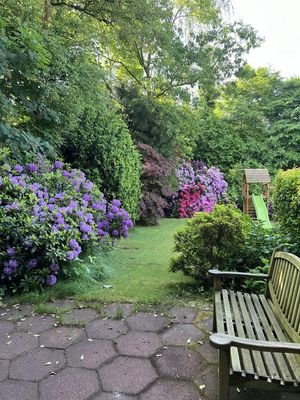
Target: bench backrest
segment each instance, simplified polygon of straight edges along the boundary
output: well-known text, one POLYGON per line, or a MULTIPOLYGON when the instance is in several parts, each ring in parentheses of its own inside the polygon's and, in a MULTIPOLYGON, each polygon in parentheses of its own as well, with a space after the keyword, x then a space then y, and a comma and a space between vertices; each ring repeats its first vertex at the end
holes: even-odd
POLYGON ((292 254, 279 251, 274 251, 271 262, 270 270, 269 274, 270 278, 268 282, 267 296, 271 299, 271 305, 282 326, 292 341, 296 342, 300 342, 300 258, 292 254))

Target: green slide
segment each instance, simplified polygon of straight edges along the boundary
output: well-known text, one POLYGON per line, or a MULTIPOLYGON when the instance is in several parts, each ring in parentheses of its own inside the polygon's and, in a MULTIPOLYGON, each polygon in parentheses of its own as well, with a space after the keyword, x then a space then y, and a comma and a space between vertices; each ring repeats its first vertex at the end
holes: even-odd
POLYGON ((256 213, 256 215, 257 219, 263 222, 263 226, 267 229, 271 229, 272 227, 271 223, 270 222, 266 205, 262 196, 260 195, 252 195, 252 200, 256 213))

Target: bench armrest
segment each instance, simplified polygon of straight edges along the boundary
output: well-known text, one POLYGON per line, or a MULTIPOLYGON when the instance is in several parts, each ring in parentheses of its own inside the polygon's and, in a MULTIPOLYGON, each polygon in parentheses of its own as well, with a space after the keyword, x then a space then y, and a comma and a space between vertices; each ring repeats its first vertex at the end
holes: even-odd
POLYGON ((267 274, 261 274, 247 273, 239 272, 221 271, 216 269, 212 269, 208 271, 208 274, 214 278, 243 278, 248 279, 248 278, 260 280, 261 279, 266 279, 266 281, 269 277, 269 275, 267 274))
POLYGON ((300 343, 270 341, 256 340, 249 339, 227 335, 222 333, 211 334, 209 340, 212 346, 220 350, 228 350, 232 347, 236 347, 245 349, 263 351, 285 353, 293 353, 300 354, 300 343))

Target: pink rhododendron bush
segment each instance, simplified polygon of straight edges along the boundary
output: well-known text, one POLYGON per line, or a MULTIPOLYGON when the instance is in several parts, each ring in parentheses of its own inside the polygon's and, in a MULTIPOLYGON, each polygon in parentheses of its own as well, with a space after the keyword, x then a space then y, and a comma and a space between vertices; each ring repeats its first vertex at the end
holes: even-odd
POLYGON ((203 162, 195 161, 186 161, 179 166, 176 171, 176 175, 178 179, 180 187, 178 195, 178 218, 191 217, 197 212, 203 211, 206 212, 211 212, 214 206, 219 200, 224 199, 228 185, 219 169, 215 167, 208 168, 203 162))
POLYGON ((121 203, 117 198, 108 203, 97 187, 87 180, 83 172, 79 170, 71 169, 60 161, 52 163, 45 161, 40 161, 23 165, 12 163, 6 151, 1 151, 0 156, 0 220, 1 224, 0 237, 0 285, 7 292, 12 291, 17 292, 33 290, 54 285, 60 277, 67 276, 70 270, 76 267, 74 261, 96 248, 104 248, 111 245, 112 240, 128 236, 128 230, 134 225, 127 212, 121 208, 121 203))

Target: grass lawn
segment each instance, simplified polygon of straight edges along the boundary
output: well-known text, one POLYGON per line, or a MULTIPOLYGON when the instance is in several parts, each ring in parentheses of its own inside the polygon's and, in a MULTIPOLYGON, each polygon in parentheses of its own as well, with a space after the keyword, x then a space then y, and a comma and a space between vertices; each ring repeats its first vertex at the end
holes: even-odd
POLYGON ((94 264, 101 263, 106 264, 111 272, 105 280, 91 285, 80 279, 70 282, 60 282, 52 288, 39 295, 30 294, 20 297, 18 301, 41 303, 48 301, 52 298, 72 297, 80 301, 119 302, 130 302, 146 304, 182 303, 186 304, 191 301, 195 303, 199 302, 203 303, 204 297, 197 289, 195 281, 179 272, 175 273, 169 272, 169 262, 174 244, 173 235, 187 221, 175 219, 162 219, 159 226, 151 227, 135 227, 131 232, 128 239, 119 241, 113 249, 105 256, 101 255, 94 259, 94 264))
POLYGON ((120 241, 110 255, 110 264, 114 271, 113 275, 102 284, 107 285, 112 285, 111 289, 104 289, 101 283, 98 288, 79 296, 80 299, 89 300, 98 300, 110 302, 119 301, 123 301, 147 303, 161 303, 174 301, 176 297, 191 297, 190 289, 195 285, 194 280, 185 276, 181 273, 173 273, 169 272, 169 262, 173 246, 173 236, 177 229, 185 224, 185 220, 165 219, 161 221, 159 226, 151 227, 136 227, 131 233, 128 239, 120 241))

